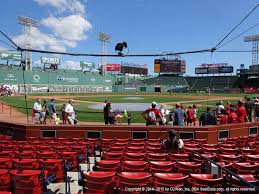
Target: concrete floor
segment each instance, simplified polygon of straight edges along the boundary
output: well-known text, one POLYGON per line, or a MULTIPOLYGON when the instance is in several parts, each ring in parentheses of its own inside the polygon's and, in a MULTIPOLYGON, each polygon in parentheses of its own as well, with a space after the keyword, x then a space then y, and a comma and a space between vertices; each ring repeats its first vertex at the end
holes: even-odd
MULTIPOLYGON (((73 178, 71 180, 74 182, 70 183, 70 188, 71 194, 82 194, 83 192, 83 187, 78 185, 78 172, 68 172, 68 176, 73 178)), ((51 183, 47 188, 54 194, 65 194, 65 183, 63 182, 59 183, 51 183)), ((94 164, 94 157, 90 157, 90 171, 92 171, 94 164)), ((85 163, 81 163, 83 164, 80 164, 82 170, 87 170, 87 164, 85 163)), ((97 161, 101 160, 100 159, 100 157, 96 157, 97 161)))

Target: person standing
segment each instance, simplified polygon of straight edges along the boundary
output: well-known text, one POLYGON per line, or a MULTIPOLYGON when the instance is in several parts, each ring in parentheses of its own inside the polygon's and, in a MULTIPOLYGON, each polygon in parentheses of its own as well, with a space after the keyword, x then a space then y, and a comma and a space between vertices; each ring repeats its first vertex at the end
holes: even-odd
POLYGON ((197 106, 194 104, 193 107, 193 125, 196 126, 196 120, 198 112, 197 106))
POLYGON ((48 106, 49 113, 54 120, 54 123, 56 121, 57 117, 55 105, 55 100, 53 97, 50 101, 49 105, 48 106))
POLYGON ((193 121, 194 113, 193 108, 192 110, 192 106, 189 106, 189 108, 186 113, 187 113, 187 126, 191 125, 189 126, 191 126, 193 121))
POLYGON ((228 120, 228 115, 225 109, 223 109, 219 112, 221 113, 217 115, 217 119, 220 125, 227 124, 228 120))
POLYGON ((247 96, 246 101, 244 107, 245 105, 245 107, 247 118, 249 122, 252 122, 252 117, 253 105, 254 105, 249 96, 248 98, 247 96))
POLYGON ((47 114, 48 116, 47 104, 47 100, 44 100, 42 106, 42 116, 43 124, 46 124, 47 114))
POLYGON ((174 123, 172 124, 179 126, 184 126, 185 122, 185 115, 186 117, 185 111, 181 108, 181 104, 180 103, 176 103, 175 108, 176 106, 176 110, 172 113, 173 121, 174 123))
POLYGON ((232 106, 230 109, 230 113, 228 115, 228 123, 231 124, 237 124, 238 122, 238 117, 236 113, 235 114, 235 110, 232 106))
POLYGON ((162 116, 161 115, 160 110, 156 109, 156 104, 157 106, 156 102, 152 102, 151 106, 152 107, 146 110, 142 113, 143 118, 146 120, 146 126, 155 125, 156 125, 156 124, 158 120, 162 120, 162 116))
POLYGON ((72 99, 71 98, 68 102, 68 103, 65 108, 65 113, 67 114, 67 118, 70 124, 73 125, 75 124, 75 117, 76 117, 73 105, 74 100, 72 99))
POLYGON ((200 116, 199 120, 200 126, 211 125, 217 125, 217 123, 215 115, 212 111, 213 110, 209 107, 207 107, 207 109, 206 113, 204 113, 200 116))
POLYGON ((109 102, 107 102, 105 106, 103 111, 104 113, 104 119, 105 125, 111 124, 110 125, 114 124, 112 113, 113 112, 111 107, 111 103, 109 102))
POLYGON ((244 101, 240 99, 238 102, 237 106, 237 110, 236 108, 235 112, 237 115, 239 124, 240 123, 244 123, 246 120, 246 110, 244 106, 244 101))
POLYGON ((42 111, 41 100, 42 99, 38 98, 37 99, 33 106, 34 118, 34 123, 37 124, 42 124, 42 111))
POLYGON ((130 113, 127 114, 128 125, 131 125, 132 119, 132 114, 130 113))
POLYGON ((61 111, 62 118, 63 124, 66 124, 66 119, 67 121, 65 110, 66 104, 63 104, 60 111, 61 111))

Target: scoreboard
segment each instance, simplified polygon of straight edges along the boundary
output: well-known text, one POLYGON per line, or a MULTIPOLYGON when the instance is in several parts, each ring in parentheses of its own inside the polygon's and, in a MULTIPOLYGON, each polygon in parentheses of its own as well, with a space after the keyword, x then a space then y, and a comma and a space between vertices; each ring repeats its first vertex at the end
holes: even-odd
POLYGON ((173 60, 159 59, 155 59, 154 64, 154 72, 157 73, 180 73, 182 74, 186 72, 186 62, 183 60, 173 60))
POLYGON ((121 66, 121 73, 134 74, 148 75, 148 69, 146 68, 141 67, 125 66, 121 66))

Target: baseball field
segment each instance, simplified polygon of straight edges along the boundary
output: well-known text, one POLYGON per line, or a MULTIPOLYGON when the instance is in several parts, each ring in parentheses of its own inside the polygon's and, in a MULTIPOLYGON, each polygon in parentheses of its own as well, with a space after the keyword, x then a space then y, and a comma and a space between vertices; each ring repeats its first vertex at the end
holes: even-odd
MULTIPOLYGON (((236 103, 238 99, 245 97, 246 96, 253 97, 256 95, 248 94, 243 94, 221 93, 208 95, 207 93, 181 93, 163 94, 157 93, 133 94, 111 93, 100 94, 94 93, 96 94, 37 94, 27 95, 27 103, 24 95, 16 96, 6 96, 0 97, 0 101, 4 104, 2 107, 2 112, 7 112, 9 114, 9 118, 18 117, 17 115, 26 117, 27 113, 31 117, 31 108, 37 97, 48 101, 52 98, 54 98, 56 102, 56 106, 59 113, 62 105, 68 102, 69 98, 74 100, 74 107, 77 112, 78 118, 80 122, 103 122, 103 114, 102 112, 105 99, 106 100, 110 101, 112 105, 112 109, 123 112, 126 110, 127 112, 132 114, 132 123, 144 123, 144 120, 140 114, 154 101, 158 103, 158 109, 163 104, 167 109, 172 110, 176 102, 182 103, 186 109, 191 105, 196 104, 198 107, 198 117, 203 112, 204 112, 207 106, 215 107, 216 102, 221 101, 225 103, 229 101, 232 103, 236 103), (10 106, 11 107, 10 114, 9 112, 10 106), (26 110, 26 103, 28 108, 26 110)), ((0 117, 7 119, 4 115, 0 113, 0 117)), ((126 119, 124 121, 126 124, 126 119)))

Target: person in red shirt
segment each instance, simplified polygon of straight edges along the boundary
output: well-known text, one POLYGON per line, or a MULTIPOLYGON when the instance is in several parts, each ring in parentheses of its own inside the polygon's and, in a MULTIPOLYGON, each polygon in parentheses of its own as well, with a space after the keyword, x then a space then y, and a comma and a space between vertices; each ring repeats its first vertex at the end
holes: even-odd
POLYGON ((228 101, 225 107, 226 112, 229 114, 230 113, 231 103, 228 101))
POLYGON ((160 110, 156 109, 156 104, 157 106, 156 102, 152 102, 151 106, 152 107, 148 109, 143 112, 142 115, 146 121, 146 126, 152 125, 156 125, 158 119, 161 119, 162 121, 162 116, 160 110))
POLYGON ((191 105, 190 107, 189 105, 189 108, 186 113, 187 113, 187 126, 189 126, 190 124, 190 127, 193 121, 194 113, 194 112, 191 105))
POLYGON ((230 108, 230 112, 228 116, 228 123, 233 124, 239 123, 238 122, 238 117, 236 113, 234 112, 234 108, 232 108, 234 107, 230 108))
POLYGON ((217 119, 218 120, 220 125, 225 124, 227 124, 228 120, 228 115, 225 109, 222 109, 220 112, 220 114, 218 114, 217 119))
POLYGON ((244 123, 246 120, 246 109, 245 109, 243 100, 239 100, 238 102, 238 106, 236 110, 235 111, 236 115, 237 114, 239 124, 240 123, 244 123))

